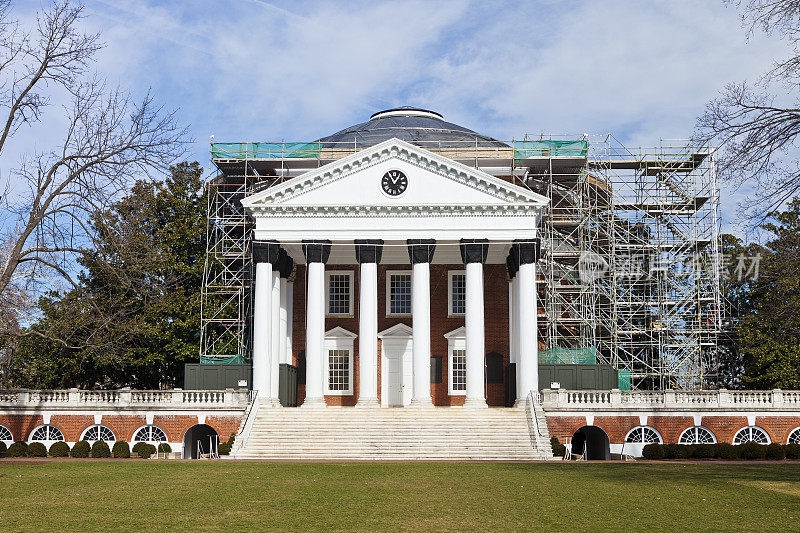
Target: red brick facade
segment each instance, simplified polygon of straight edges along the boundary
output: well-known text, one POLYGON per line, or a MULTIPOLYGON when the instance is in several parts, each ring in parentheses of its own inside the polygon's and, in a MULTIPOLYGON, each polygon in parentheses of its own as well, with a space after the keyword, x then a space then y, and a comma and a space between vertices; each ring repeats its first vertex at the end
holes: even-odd
MULTIPOLYGON (((659 415, 647 417, 647 425, 656 429, 660 434, 665 443, 677 443, 682 432, 695 425, 693 416, 672 416, 659 415)), ((747 416, 701 416, 701 425, 709 429, 719 442, 732 443, 734 437, 737 432, 748 425, 747 416)), ((600 428, 608 435, 610 443, 622 443, 630 430, 640 425, 639 416, 595 416, 592 425, 600 428)), ((772 442, 786 444, 789 434, 795 429, 800 427, 800 416, 766 416, 756 418, 755 425, 767 431, 772 442)), ((550 434, 562 442, 588 423, 585 416, 547 416, 547 423, 550 434)))
MULTIPOLYGON (((52 414, 49 423, 59 428, 67 442, 75 442, 79 440, 84 430, 95 424, 94 416, 81 414, 52 414)), ((103 415, 100 423, 112 430, 117 440, 130 442, 135 431, 146 424, 146 417, 139 415, 103 415)), ((182 442, 187 429, 198 423, 197 415, 155 415, 152 422, 166 432, 169 442, 182 442)), ((0 423, 11 431, 14 441, 22 440, 27 441, 35 428, 44 423, 43 415, 28 415, 6 414, 0 416, 0 423)), ((240 416, 207 416, 205 422, 219 434, 221 442, 227 441, 230 435, 237 433, 241 420, 240 416)))
MULTIPOLYGON (((447 265, 431 264, 430 269, 431 341, 431 355, 442 357, 442 382, 431 384, 431 394, 434 405, 441 406, 463 405, 464 396, 449 396, 448 343, 444 335, 464 325, 464 316, 448 316, 449 271, 464 271, 464 264, 447 265)), ((485 353, 496 352, 503 356, 503 369, 509 363, 508 282, 505 265, 484 265, 485 353)), ((305 347, 305 290, 306 270, 304 265, 297 265, 293 305, 293 344, 294 364, 298 363, 297 356, 305 347)), ((412 316, 395 317, 386 315, 386 271, 410 271, 411 265, 382 265, 378 266, 378 332, 400 323, 412 327, 412 316)), ((326 270, 345 270, 353 272, 353 315, 348 317, 325 317, 325 331, 339 326, 358 335, 359 329, 359 265, 327 265, 326 270)), ((359 374, 358 339, 356 339, 354 350, 354 394, 346 396, 326 396, 326 404, 331 405, 356 405, 359 392, 358 378, 359 374)), ((487 403, 491 406, 503 406, 505 399, 505 383, 490 383, 487 387, 487 403)), ((381 389, 381 364, 379 355, 377 373, 379 398, 381 389)), ((301 384, 298 389, 298 404, 305 398, 305 387, 301 384)))

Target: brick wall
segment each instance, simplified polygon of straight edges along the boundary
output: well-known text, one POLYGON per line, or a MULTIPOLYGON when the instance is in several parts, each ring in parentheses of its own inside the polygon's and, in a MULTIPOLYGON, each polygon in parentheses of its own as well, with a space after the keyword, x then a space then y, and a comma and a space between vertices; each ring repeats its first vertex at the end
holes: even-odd
MULTIPOLYGON (((75 442, 79 440, 84 430, 94 424, 94 416, 82 414, 52 414, 49 422, 59 428, 67 442, 75 442)), ((101 424, 105 425, 112 430, 117 440, 131 442, 135 430, 146 424, 145 416, 133 415, 102 415, 101 424)), ((165 431, 170 442, 182 442, 185 432, 193 425, 198 423, 197 415, 156 415, 153 420, 154 424, 160 427, 165 431)), ((44 422, 42 415, 7 415, 0 415, 0 423, 11 431, 15 441, 20 440, 28 440, 32 431, 44 422)), ((242 419, 238 416, 207 416, 206 423, 215 429, 220 436, 221 441, 226 441, 231 434, 236 434, 242 419)))
MULTIPOLYGON (((430 266, 431 340, 431 355, 442 357, 442 383, 431 384, 431 393, 434 404, 438 406, 463 405, 464 396, 449 396, 448 391, 448 363, 447 340, 444 335, 464 325, 464 316, 448 316, 448 271, 453 270, 464 271, 464 265, 440 265, 434 264, 430 266)), ((484 265, 485 347, 485 354, 493 351, 502 354, 504 368, 509 362, 508 301, 508 283, 505 265, 484 265)), ((306 270, 305 265, 297 265, 293 305, 293 344, 294 364, 297 364, 297 355, 305 348, 306 270)), ((378 332, 400 323, 412 327, 412 318, 408 316, 400 317, 386 316, 386 273, 390 270, 410 271, 411 265, 378 265, 378 332)), ((359 265, 329 265, 326 270, 348 270, 353 272, 354 306, 353 315, 349 317, 326 317, 325 330, 340 327, 357 334, 359 333, 358 317, 359 309, 359 265)), ((356 339, 354 349, 354 394, 350 396, 326 396, 326 404, 331 405, 355 405, 359 392, 358 376, 359 368, 358 339, 356 339)), ((495 383, 487 386, 487 403, 492 406, 503 406, 505 399, 505 383, 495 383)), ((380 398, 381 363, 379 355, 377 371, 378 393, 380 398)), ((305 387, 301 384, 298 389, 298 404, 305 398, 305 387)))
MULTIPOLYGON (((710 415, 701 417, 701 425, 712 431, 718 442, 732 443, 734 435, 749 424, 746 416, 718 416, 710 415)), ((684 430, 695 425, 693 416, 676 416, 656 415, 647 417, 647 425, 656 429, 661 435, 665 443, 676 443, 684 430)), ((606 432, 612 444, 621 444, 629 431, 639 425, 639 416, 594 416, 593 424, 606 432)), ((755 425, 765 429, 768 433, 772 442, 785 444, 790 433, 800 426, 800 416, 768 416, 757 417, 755 425)), ((563 441, 564 436, 573 435, 578 429, 586 424, 586 418, 581 416, 560 416, 548 415, 547 422, 551 436, 559 437, 563 441)))
POLYGON ((91 415, 78 415, 61 414, 51 416, 50 423, 59 428, 64 436, 64 440, 70 442, 75 442, 79 440, 84 430, 90 426, 94 425, 94 417, 91 415))
POLYGON ((27 440, 29 435, 35 428, 43 423, 43 417, 40 415, 6 415, 0 414, 0 423, 11 431, 14 441, 20 441, 27 440))

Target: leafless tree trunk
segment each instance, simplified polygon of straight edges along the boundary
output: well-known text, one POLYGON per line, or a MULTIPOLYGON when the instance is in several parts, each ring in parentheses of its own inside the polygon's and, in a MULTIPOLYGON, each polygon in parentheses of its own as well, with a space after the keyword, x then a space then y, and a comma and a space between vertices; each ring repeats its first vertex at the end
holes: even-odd
POLYGON ((150 93, 137 102, 118 88, 109 87, 89 70, 101 45, 99 36, 82 33, 79 28, 83 7, 66 0, 60 0, 39 12, 36 28, 27 33, 18 21, 13 19, 9 0, 0 0, 0 158, 4 155, 7 141, 21 128, 46 121, 51 111, 50 95, 57 93, 67 95, 71 103, 65 110, 67 123, 59 143, 46 150, 26 152, 8 182, 0 203, 0 334, 13 331, 31 308, 31 294, 43 289, 76 284, 75 258, 90 248, 98 232, 105 206, 117 199, 134 177, 141 178, 166 169, 183 153, 186 131, 177 125, 174 114, 156 105, 150 93))
POLYGON ((720 178, 739 186, 746 184, 753 186, 753 194, 740 205, 741 213, 752 225, 759 225, 776 209, 800 193, 800 167, 797 142, 800 134, 800 30, 800 0, 751 0, 727 2, 742 10, 742 22, 751 33, 757 30, 778 35, 790 44, 792 51, 789 57, 780 59, 757 81, 750 83, 744 82, 727 85, 718 98, 709 103, 697 124, 699 136, 720 146, 718 157, 720 178))

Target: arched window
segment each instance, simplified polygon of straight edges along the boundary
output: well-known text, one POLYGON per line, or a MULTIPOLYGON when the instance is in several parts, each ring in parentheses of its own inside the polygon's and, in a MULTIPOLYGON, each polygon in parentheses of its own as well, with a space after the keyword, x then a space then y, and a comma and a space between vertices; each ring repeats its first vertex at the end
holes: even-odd
POLYGON ((759 444, 770 444, 770 438, 766 431, 759 427, 755 426, 748 426, 739 430, 735 435, 733 439, 733 444, 742 444, 748 442, 755 442, 759 444))
POLYGON ((787 444, 800 444, 800 427, 799 427, 790 432, 789 436, 787 440, 787 444))
POLYGON ((11 432, 6 426, 0 425, 0 440, 8 444, 13 443, 13 436, 11 432))
POLYGON ((63 435, 60 429, 51 424, 44 424, 34 429, 29 438, 29 442, 47 442, 64 441, 63 435))
POLYGON ((113 431, 105 425, 93 425, 85 429, 80 439, 92 442, 98 441, 113 442, 116 440, 113 431))
POLYGON ((664 442, 657 430, 649 426, 639 426, 632 429, 627 435, 625 441, 627 443, 660 444, 664 442))
POLYGON ((713 433, 708 429, 702 426, 693 426, 683 431, 679 438, 679 444, 716 444, 716 439, 713 433))
POLYGON ((138 429, 134 434, 132 442, 139 442, 158 443, 167 441, 166 433, 159 427, 155 425, 147 425, 138 429))

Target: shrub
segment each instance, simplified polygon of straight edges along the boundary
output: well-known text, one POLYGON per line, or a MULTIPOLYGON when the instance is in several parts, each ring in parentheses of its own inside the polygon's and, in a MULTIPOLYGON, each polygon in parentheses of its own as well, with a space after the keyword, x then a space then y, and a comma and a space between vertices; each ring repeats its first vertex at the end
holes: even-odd
POLYGON ((741 459, 741 451, 739 446, 735 446, 731 444, 727 443, 718 443, 714 445, 714 454, 716 458, 726 460, 737 460, 741 459))
POLYGON ((59 441, 52 444, 49 450, 49 455, 52 457, 68 457, 70 453, 70 448, 64 441, 59 441))
POLYGON ((89 457, 91 449, 90 443, 84 440, 76 443, 72 448, 70 455, 74 458, 85 458, 89 457))
POLYGON ((765 458, 769 460, 782 460, 786 458, 786 453, 783 445, 777 443, 773 443, 765 446, 765 458))
POLYGON ((740 445, 741 458, 747 460, 762 460, 765 458, 766 446, 764 446, 754 442, 747 442, 740 445))
MULTIPOLYGON (((234 445, 235 435, 231 434, 227 442, 221 443, 218 447, 218 455, 229 455, 232 449, 233 443, 234 445)), ((563 457, 566 450, 566 447, 559 442, 557 437, 551 437, 551 445, 554 455, 561 457, 563 457), (556 444, 558 444, 560 452, 557 452, 556 444)))
POLYGON ((112 453, 114 458, 130 458, 131 454, 130 448, 127 442, 123 441, 116 441, 112 449, 112 453))
POLYGON ((133 454, 138 454, 139 452, 142 448, 147 446, 147 443, 143 442, 135 442, 131 450, 133 454))
POLYGON ((652 443, 644 446, 642 450, 642 454, 643 458, 650 460, 660 460, 665 458, 665 452, 664 445, 656 443, 652 443))
POLYGON ((664 445, 665 459, 684 459, 690 456, 693 445, 668 444, 664 445))
POLYGON ((111 452, 109 447, 107 443, 101 440, 94 442, 91 448, 91 458, 111 458, 111 452))
POLYGON ((8 448, 6 454, 9 457, 26 457, 27 453, 28 444, 22 441, 18 441, 11 444, 8 448))
POLYGON ((786 445, 786 458, 791 459, 800 459, 800 444, 796 443, 786 445))
POLYGON ((171 448, 169 444, 165 442, 159 443, 157 452, 162 453, 171 453, 171 448))
POLYGON ((4 457, 7 451, 7 447, 5 443, 6 442, 0 441, 0 457, 4 457))
POLYGON ((39 442, 34 442, 29 444, 27 448, 27 457, 47 457, 47 449, 43 443, 39 442))
MULTIPOLYGON (((563 457, 567 448, 561 443, 557 437, 551 437, 550 442, 553 455, 557 457, 563 457)), ((233 438, 232 436, 228 442, 220 444, 218 448, 218 453, 221 455, 229 455, 232 446, 233 438)))
POLYGON ((714 445, 708 444, 698 444, 693 446, 691 452, 692 452, 691 457, 695 459, 709 459, 714 458, 715 454, 714 445))
POLYGON ((156 448, 154 445, 146 443, 136 443, 141 444, 136 452, 140 458, 144 459, 148 459, 156 452, 156 448))

